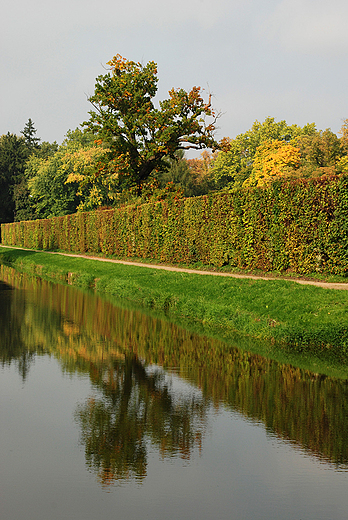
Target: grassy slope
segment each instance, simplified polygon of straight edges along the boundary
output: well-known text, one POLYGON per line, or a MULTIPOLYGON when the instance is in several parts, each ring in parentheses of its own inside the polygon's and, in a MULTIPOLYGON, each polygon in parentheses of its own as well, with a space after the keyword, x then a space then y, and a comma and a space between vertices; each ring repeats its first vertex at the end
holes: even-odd
POLYGON ((346 354, 348 347, 348 292, 323 289, 310 286, 301 286, 293 282, 278 280, 248 280, 199 275, 165 271, 133 266, 127 266, 80 258, 75 258, 0 247, 0 261, 8 263, 28 272, 35 272, 47 278, 65 281, 81 287, 94 287, 96 290, 130 300, 138 304, 165 311, 174 317, 184 317, 203 324, 206 328, 219 329, 224 336, 233 331, 263 339, 269 339, 289 343, 295 350, 336 348, 340 354, 346 354))

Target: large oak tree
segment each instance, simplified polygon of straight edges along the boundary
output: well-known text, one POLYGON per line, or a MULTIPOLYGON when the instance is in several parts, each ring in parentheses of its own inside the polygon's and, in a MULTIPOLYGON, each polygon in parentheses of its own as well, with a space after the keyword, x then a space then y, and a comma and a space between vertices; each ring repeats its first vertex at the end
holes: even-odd
POLYGON ((208 101, 203 100, 201 87, 193 87, 190 92, 174 88, 169 91, 169 98, 159 103, 159 108, 155 107, 153 100, 157 92, 157 65, 152 61, 145 65, 128 60, 116 54, 108 64, 110 70, 96 79, 95 92, 89 99, 94 108, 89 113, 91 118, 83 124, 96 135, 100 143, 110 149, 110 160, 114 173, 120 177, 120 184, 124 187, 141 186, 153 172, 161 170, 167 166, 166 158, 175 159, 176 150, 214 148, 218 146, 214 138, 215 125, 217 117, 211 106, 211 95, 208 101))

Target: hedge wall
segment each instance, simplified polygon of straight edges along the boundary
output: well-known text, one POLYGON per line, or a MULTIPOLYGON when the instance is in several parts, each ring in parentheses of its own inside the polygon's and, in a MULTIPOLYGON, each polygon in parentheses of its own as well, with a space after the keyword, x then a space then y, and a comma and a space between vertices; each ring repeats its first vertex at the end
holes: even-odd
POLYGON ((303 274, 316 271, 344 275, 348 272, 348 175, 307 180, 303 179, 276 184, 264 189, 244 189, 234 193, 213 193, 206 196, 172 201, 164 201, 116 209, 79 213, 62 217, 1 225, 2 244, 37 249, 85 253, 100 253, 122 257, 153 259, 163 262, 192 264, 197 262, 220 267, 227 264, 237 268, 285 271, 289 270, 303 274))

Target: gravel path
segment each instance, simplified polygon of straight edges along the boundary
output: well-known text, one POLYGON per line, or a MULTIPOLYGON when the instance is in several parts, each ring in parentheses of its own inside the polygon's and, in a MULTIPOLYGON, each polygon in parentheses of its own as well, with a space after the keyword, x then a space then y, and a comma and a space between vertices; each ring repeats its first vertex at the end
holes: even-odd
POLYGON ((290 282, 294 282, 303 285, 310 285, 320 287, 327 289, 348 290, 348 283, 336 283, 324 282, 300 279, 295 279, 282 277, 262 276, 247 274, 226 273, 211 271, 207 271, 184 268, 170 266, 158 264, 148 264, 144 263, 98 257, 80 254, 65 253, 27 249, 18 247, 0 245, 2 247, 12 249, 19 249, 38 252, 43 252, 52 254, 56 254, 64 256, 82 258, 126 265, 150 268, 151 269, 158 269, 195 274, 227 277, 244 279, 267 280, 282 280, 290 282))

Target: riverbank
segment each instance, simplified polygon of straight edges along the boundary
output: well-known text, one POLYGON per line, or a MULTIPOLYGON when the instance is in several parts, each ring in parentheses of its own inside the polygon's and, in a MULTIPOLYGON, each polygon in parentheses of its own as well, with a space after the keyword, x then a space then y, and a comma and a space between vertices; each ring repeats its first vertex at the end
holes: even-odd
POLYGON ((249 337, 275 342, 299 352, 329 353, 344 362, 348 359, 348 292, 334 289, 329 290, 311 285, 304 285, 288 280, 245 278, 235 278, 210 274, 189 273, 182 270, 178 272, 136 265, 126 265, 93 259, 0 247, 0 261, 21 270, 49 279, 111 295, 131 301, 138 305, 164 312, 170 316, 192 321, 207 330, 219 330, 221 337, 236 333, 249 337))

